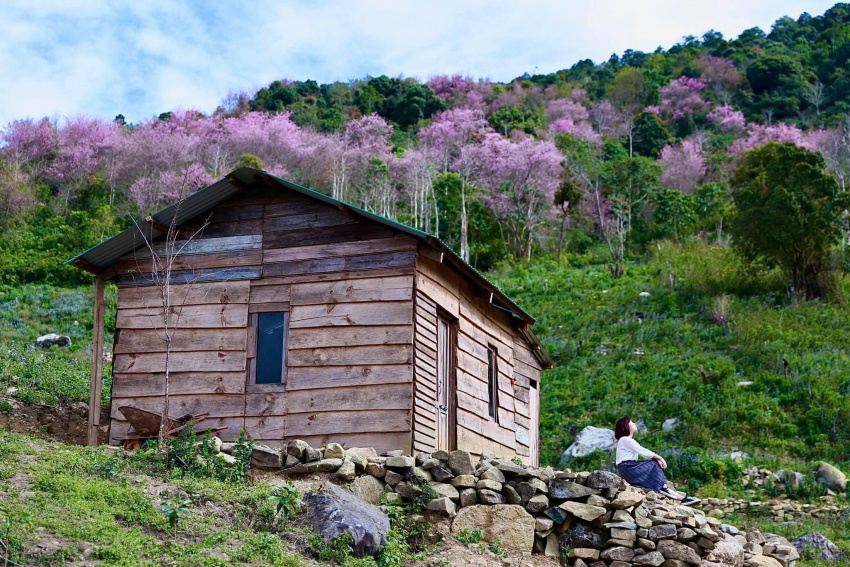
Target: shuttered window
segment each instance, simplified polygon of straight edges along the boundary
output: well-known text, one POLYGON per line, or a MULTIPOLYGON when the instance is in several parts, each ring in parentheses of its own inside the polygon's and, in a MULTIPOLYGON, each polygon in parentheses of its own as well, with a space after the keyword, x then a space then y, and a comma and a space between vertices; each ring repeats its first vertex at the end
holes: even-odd
POLYGON ((489 394, 488 407, 489 415, 497 423, 499 423, 498 410, 499 405, 498 398, 499 391, 498 386, 498 353, 496 348, 491 345, 487 348, 488 354, 488 390, 489 394))

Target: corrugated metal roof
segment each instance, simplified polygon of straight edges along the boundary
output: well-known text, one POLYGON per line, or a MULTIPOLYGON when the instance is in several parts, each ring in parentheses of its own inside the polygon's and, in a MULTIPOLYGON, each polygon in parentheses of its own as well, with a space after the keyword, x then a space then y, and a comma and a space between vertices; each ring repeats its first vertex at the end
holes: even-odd
POLYGON ((114 264, 122 257, 145 245, 145 238, 152 240, 164 235, 163 227, 168 227, 177 215, 177 224, 181 225, 205 213, 258 182, 274 186, 279 186, 320 201, 335 208, 341 208, 353 215, 382 225, 409 235, 443 253, 443 261, 484 290, 492 295, 491 302, 521 321, 520 325, 522 333, 531 344, 536 358, 547 368, 555 364, 537 338, 529 328, 536 320, 517 305, 496 286, 436 237, 422 231, 375 214, 287 180, 276 177, 266 172, 247 167, 240 167, 222 179, 192 194, 178 205, 172 205, 150 216, 152 222, 144 220, 96 246, 69 260, 65 263, 95 273, 102 272, 114 264))

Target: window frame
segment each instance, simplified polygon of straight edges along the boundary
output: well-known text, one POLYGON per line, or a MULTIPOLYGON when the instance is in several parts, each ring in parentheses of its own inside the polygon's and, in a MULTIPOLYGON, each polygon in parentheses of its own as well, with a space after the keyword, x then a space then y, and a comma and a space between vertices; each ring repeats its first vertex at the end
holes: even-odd
POLYGON ((247 393, 257 393, 274 392, 286 389, 288 374, 288 355, 290 312, 288 304, 271 303, 253 305, 249 306, 249 320, 246 351, 247 364, 246 389, 247 393), (283 334, 283 356, 280 382, 257 384, 256 380, 257 362, 257 353, 259 337, 258 327, 259 323, 259 317, 261 313, 281 313, 284 319, 283 334))
POLYGON ((489 343, 487 348, 488 356, 488 374, 487 378, 488 384, 488 418, 492 419, 497 424, 499 424, 499 381, 498 358, 498 349, 489 343))

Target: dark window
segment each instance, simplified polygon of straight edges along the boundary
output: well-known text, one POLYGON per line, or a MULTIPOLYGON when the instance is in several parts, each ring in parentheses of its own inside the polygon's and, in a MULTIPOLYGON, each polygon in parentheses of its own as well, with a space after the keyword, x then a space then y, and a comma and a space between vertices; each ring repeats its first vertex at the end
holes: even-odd
POLYGON ((488 346, 488 389, 489 395, 488 406, 489 416, 493 418, 497 424, 499 422, 498 413, 499 402, 498 401, 498 356, 497 349, 492 346, 488 346))
POLYGON ((262 312, 256 314, 256 355, 253 372, 255 384, 274 384, 285 383, 286 367, 285 360, 286 346, 287 312, 262 312))

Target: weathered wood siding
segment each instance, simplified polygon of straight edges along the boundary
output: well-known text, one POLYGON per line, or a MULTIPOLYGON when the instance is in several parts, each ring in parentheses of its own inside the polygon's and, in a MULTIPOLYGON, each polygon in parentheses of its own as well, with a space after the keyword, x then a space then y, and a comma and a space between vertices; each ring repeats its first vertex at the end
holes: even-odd
MULTIPOLYGON (((259 187, 213 209, 208 226, 183 251, 176 268, 174 294, 179 317, 170 360, 171 415, 209 412, 208 425, 229 425, 221 438, 234 439, 244 427, 254 439, 275 446, 290 438, 302 438, 316 447, 333 440, 352 446, 374 446, 377 450, 411 449, 413 398, 413 299, 416 240, 374 224, 357 221, 340 210, 288 192, 259 187), (286 385, 248 385, 247 361, 250 313, 267 310, 289 311, 286 385)), ((129 429, 117 408, 125 404, 160 412, 164 393, 164 342, 160 338, 161 318, 157 289, 144 275, 150 268, 150 254, 142 248, 119 263, 119 296, 114 367, 111 442, 129 429)), ((202 225, 195 221, 181 230, 189 234, 202 225)))
POLYGON ((513 327, 507 314, 491 305, 487 300, 475 296, 473 288, 449 267, 420 254, 416 263, 416 283, 415 354, 414 449, 423 451, 432 450, 436 433, 433 415, 435 380, 432 361, 435 332, 433 328, 437 306, 450 315, 457 321, 456 415, 457 447, 477 454, 486 453, 508 458, 518 455, 527 463, 536 460, 537 456, 530 454, 529 380, 539 380, 540 366, 531 354, 529 347, 513 327), (488 349, 492 345, 498 352, 499 422, 488 416, 488 349))

